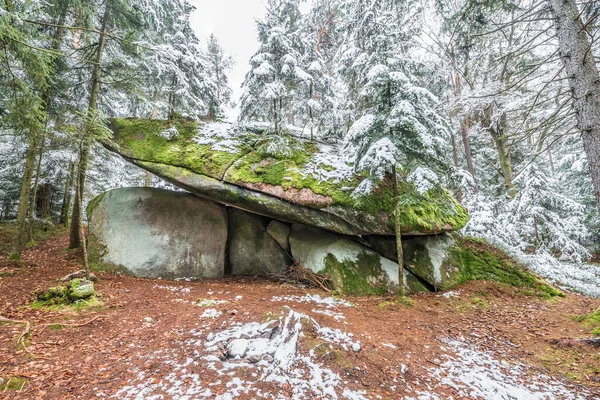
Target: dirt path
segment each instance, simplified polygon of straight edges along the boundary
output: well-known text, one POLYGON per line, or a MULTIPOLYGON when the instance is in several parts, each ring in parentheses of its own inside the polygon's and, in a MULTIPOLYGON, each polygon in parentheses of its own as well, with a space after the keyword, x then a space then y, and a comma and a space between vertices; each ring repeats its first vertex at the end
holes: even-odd
POLYGON ((256 279, 227 279, 216 281, 179 282, 101 275, 96 287, 105 305, 101 310, 72 314, 29 309, 34 289, 56 286, 56 279, 79 268, 65 251, 67 238, 62 235, 26 252, 23 259, 37 264, 39 268, 4 268, 12 273, 0 277, 0 316, 32 322, 29 351, 17 350, 15 342, 23 327, 12 324, 0 324, 0 377, 6 380, 16 376, 24 387, 20 390, 5 390, 0 397, 20 399, 169 398, 253 399, 258 397, 289 399, 395 399, 490 398, 510 398, 537 399, 598 398, 600 394, 600 350, 584 346, 566 347, 552 344, 555 339, 589 337, 589 329, 574 321, 573 316, 596 310, 600 301, 572 294, 563 299, 545 300, 518 290, 486 282, 471 282, 450 293, 412 296, 412 305, 398 304, 382 298, 326 298, 324 293, 256 279), (58 322, 85 325, 60 329, 46 324, 58 322))

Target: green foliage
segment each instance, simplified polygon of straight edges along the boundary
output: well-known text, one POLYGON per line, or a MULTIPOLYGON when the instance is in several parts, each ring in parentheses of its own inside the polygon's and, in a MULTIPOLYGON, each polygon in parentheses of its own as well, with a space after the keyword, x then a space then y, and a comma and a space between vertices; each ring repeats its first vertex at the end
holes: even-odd
POLYGON ((19 391, 30 385, 26 378, 14 377, 7 377, 9 378, 4 378, 0 384, 0 392, 5 392, 3 391, 7 390, 19 391))
POLYGON ((591 334, 595 336, 600 336, 600 308, 589 314, 576 316, 576 320, 582 323, 587 327, 591 328, 591 334))

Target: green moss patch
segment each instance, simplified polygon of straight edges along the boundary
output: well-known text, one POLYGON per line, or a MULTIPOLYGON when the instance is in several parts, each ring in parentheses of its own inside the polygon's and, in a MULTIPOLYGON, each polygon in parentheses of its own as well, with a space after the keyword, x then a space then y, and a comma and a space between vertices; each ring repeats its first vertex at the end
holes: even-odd
POLYGON ((595 336, 600 336, 600 307, 597 310, 589 314, 581 315, 577 316, 576 319, 579 322, 583 323, 587 327, 591 328, 591 334, 595 336))
POLYGON ((340 292, 345 294, 366 296, 364 295, 385 295, 393 291, 391 283, 381 265, 380 258, 377 254, 370 254, 366 253, 360 253, 356 261, 350 260, 339 261, 333 254, 328 254, 325 259, 325 269, 319 273, 327 275, 332 283, 334 288, 340 292))
POLYGON ((9 377, 7 378, 2 378, 0 381, 0 392, 7 390, 19 391, 30 385, 29 384, 28 380, 24 378, 14 377, 9 377))
POLYGON ((127 156, 138 160, 154 162, 183 167, 197 173, 220 179, 230 165, 246 152, 249 148, 242 149, 238 152, 215 151, 212 144, 199 144, 195 140, 203 123, 182 119, 170 121, 162 120, 132 119, 112 119, 109 127, 114 131, 114 141, 119 147, 119 152, 127 156), (171 130, 176 130, 177 136, 170 137, 165 133, 171 130))
POLYGON ((459 273, 455 275, 452 286, 472 280, 488 280, 508 284, 515 287, 531 289, 544 298, 550 298, 558 296, 565 296, 563 292, 555 288, 528 270, 522 265, 499 249, 479 239, 466 238, 459 241, 459 245, 451 249, 451 263, 459 269, 459 273))

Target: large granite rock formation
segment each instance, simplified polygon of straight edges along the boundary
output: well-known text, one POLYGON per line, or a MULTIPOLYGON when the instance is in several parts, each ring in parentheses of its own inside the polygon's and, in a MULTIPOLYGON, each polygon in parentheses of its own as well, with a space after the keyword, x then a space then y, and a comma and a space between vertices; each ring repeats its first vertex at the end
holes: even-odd
MULTIPOLYGON (((246 132, 239 132, 232 125, 219 123, 206 124, 187 121, 167 121, 128 119, 112 120, 110 126, 114 133, 114 140, 105 142, 105 146, 141 167, 191 192, 214 201, 283 221, 308 225, 347 235, 377 234, 382 235, 395 234, 392 213, 397 202, 393 198, 391 181, 378 182, 368 195, 353 196, 353 192, 366 177, 354 172, 353 166, 345 162, 340 148, 335 145, 310 142, 288 136, 262 136, 246 132)), ((410 182, 400 186, 400 218, 405 235, 419 235, 452 231, 463 227, 469 218, 466 211, 446 190, 434 189, 421 193, 410 182)))
MULTIPOLYGON (((374 236, 362 237, 342 235, 299 224, 292 225, 208 201, 191 194, 148 188, 123 188, 109 191, 94 199, 88 207, 90 259, 94 262, 118 267, 136 276, 155 278, 212 278, 222 276, 226 270, 233 275, 264 275, 274 272, 281 273, 294 261, 315 272, 328 275, 333 289, 346 294, 386 294, 396 292, 399 281, 395 239, 391 236, 374 236)), ((494 280, 516 286, 533 288, 549 297, 559 293, 502 252, 485 242, 445 235, 407 237, 403 240, 406 288, 409 293, 431 290, 443 290, 466 281, 476 279, 494 280)))
POLYGON ((191 194, 148 188, 122 188, 109 191, 94 199, 88 207, 90 242, 90 256, 92 260, 122 268, 135 276, 152 278, 219 277, 224 274, 225 254, 227 239, 227 215, 225 207, 199 198, 191 194))

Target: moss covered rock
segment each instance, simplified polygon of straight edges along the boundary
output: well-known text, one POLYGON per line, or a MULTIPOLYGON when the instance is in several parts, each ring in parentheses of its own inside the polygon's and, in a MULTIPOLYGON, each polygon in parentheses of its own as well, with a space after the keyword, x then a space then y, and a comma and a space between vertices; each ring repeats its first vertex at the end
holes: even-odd
POLYGON ((165 121, 130 119, 115 119, 110 123, 114 134, 114 141, 104 143, 108 148, 120 154, 132 162, 169 181, 190 191, 213 200, 281 220, 314 226, 340 233, 352 235, 394 233, 394 219, 390 216, 398 205, 403 233, 408 234, 439 233, 462 228, 468 220, 468 214, 446 190, 437 189, 421 194, 410 184, 401 185, 399 203, 392 197, 392 183, 385 180, 377 183, 370 195, 352 197, 352 192, 365 178, 344 161, 341 149, 335 146, 308 142, 288 136, 262 137, 252 133, 241 132, 229 124, 206 124, 187 121, 165 121))
POLYGON ((97 264, 107 264, 120 267, 124 270, 136 276, 152 278, 182 278, 221 277, 224 271, 227 236, 227 215, 225 207, 199 198, 191 194, 151 188, 120 188, 104 193, 99 201, 95 201, 89 220, 89 238, 90 260, 97 264))
MULTIPOLYGON (((398 264, 381 256, 367 247, 347 237, 323 231, 315 228, 294 224, 289 240, 292 255, 297 262, 316 273, 328 275, 335 289, 345 294, 366 295, 380 295, 397 293, 399 280, 398 264)), ((410 293, 427 290, 424 286, 413 276, 409 272, 405 271, 407 290, 410 293)))
POLYGON ((69 288, 70 288, 69 292, 69 296, 72 300, 76 301, 77 300, 86 299, 94 295, 94 285, 92 281, 85 279, 76 278, 70 281, 69 288))
POLYGON ((282 273, 292 262, 288 255, 267 231, 267 222, 260 217, 234 208, 228 208, 228 230, 229 234, 228 245, 229 265, 232 275, 267 275, 273 273, 282 273))
POLYGON ((62 286, 52 287, 45 291, 37 290, 35 292, 36 299, 32 305, 33 308, 52 307, 56 308, 68 306, 74 304, 91 301, 94 303, 98 303, 95 297, 95 291, 93 282, 83 278, 78 278, 72 280, 65 285, 62 286))

